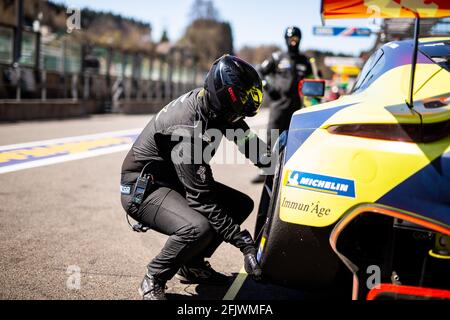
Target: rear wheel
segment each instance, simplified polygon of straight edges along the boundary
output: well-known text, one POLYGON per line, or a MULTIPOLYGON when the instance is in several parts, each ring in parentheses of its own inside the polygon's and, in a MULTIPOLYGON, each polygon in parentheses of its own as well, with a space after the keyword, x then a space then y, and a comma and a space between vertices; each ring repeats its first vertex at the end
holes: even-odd
POLYGON ((266 177, 260 201, 256 223, 255 230, 255 237, 256 241, 260 241, 263 234, 264 229, 270 221, 272 217, 278 198, 278 196, 284 161, 285 149, 282 149, 278 157, 277 161, 277 165, 275 169, 275 174, 266 177))
POLYGON ((284 159, 284 151, 280 155, 276 172, 271 181, 267 178, 261 199, 255 235, 259 245, 258 258, 261 265, 265 279, 275 283, 290 287, 315 288, 333 285, 340 270, 343 265, 332 250, 329 241, 329 236, 333 227, 318 228, 288 223, 281 220, 279 214, 280 197, 284 159), (272 183, 270 193, 266 188, 272 183))

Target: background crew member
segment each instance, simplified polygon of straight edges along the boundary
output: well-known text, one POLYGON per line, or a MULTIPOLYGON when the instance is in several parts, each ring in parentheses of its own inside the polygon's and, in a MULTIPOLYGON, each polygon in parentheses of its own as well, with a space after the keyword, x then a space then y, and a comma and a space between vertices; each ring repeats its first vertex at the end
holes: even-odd
MULTIPOLYGON (((301 31, 298 27, 293 26, 286 28, 285 35, 286 44, 288 49, 286 53, 280 51, 273 53, 271 57, 263 62, 258 69, 265 83, 264 89, 268 94, 269 98, 270 110, 267 139, 267 146, 272 146, 271 135, 272 130, 279 130, 279 134, 289 129, 290 120, 294 112, 302 108, 302 102, 298 92, 298 82, 305 78, 312 75, 312 68, 308 58, 304 55, 300 53, 299 48, 302 35, 301 31)), ((260 175, 251 181, 257 183, 264 182, 265 175, 260 175)))

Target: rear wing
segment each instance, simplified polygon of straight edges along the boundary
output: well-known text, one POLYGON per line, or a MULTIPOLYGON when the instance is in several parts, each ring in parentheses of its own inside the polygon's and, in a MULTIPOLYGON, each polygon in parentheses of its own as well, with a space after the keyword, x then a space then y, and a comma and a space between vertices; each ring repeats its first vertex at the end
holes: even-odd
POLYGON ((322 6, 321 13, 323 19, 339 19, 362 18, 416 18, 417 14, 421 18, 440 18, 450 16, 450 0, 322 0, 322 6))
POLYGON ((322 0, 321 11, 322 19, 339 19, 362 18, 415 18, 414 39, 414 43, 412 57, 409 95, 406 99, 406 104, 412 109, 414 105, 413 97, 415 73, 417 61, 418 49, 418 41, 420 30, 420 18, 441 18, 450 16, 450 0, 322 0))

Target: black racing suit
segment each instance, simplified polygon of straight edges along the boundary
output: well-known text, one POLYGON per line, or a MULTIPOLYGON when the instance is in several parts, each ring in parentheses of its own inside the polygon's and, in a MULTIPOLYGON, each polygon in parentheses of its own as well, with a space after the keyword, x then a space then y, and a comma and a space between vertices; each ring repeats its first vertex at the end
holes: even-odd
POLYGON ((196 89, 179 98, 168 105, 150 121, 136 141, 123 162, 121 180, 122 195, 121 199, 123 207, 131 217, 154 230, 168 235, 169 239, 161 251, 148 265, 149 273, 163 280, 170 280, 182 265, 195 265, 196 261, 212 255, 221 242, 225 241, 241 249, 253 244, 251 237, 247 231, 240 231, 240 225, 253 210, 253 201, 247 195, 219 183, 214 180, 209 161, 220 143, 221 137, 215 140, 205 131, 213 128, 222 134, 228 129, 242 129, 246 134, 233 139, 241 151, 253 162, 262 167, 269 158, 261 158, 258 151, 254 157, 250 151, 249 144, 257 142, 262 156, 268 146, 254 135, 250 134, 248 125, 242 120, 231 126, 213 119, 208 104, 207 92, 202 89, 196 89), (146 172, 152 174, 157 182, 147 191, 144 202, 139 206, 132 203, 130 193, 140 173, 147 163, 146 172))
POLYGON ((302 107, 302 102, 298 92, 298 82, 312 74, 312 67, 307 57, 294 50, 287 52, 275 52, 270 58, 266 60, 259 66, 258 70, 263 79, 267 82, 266 90, 269 96, 270 110, 267 141, 269 146, 271 145, 271 130, 279 129, 279 135, 284 131, 289 129, 290 120, 294 112, 298 110, 302 107))

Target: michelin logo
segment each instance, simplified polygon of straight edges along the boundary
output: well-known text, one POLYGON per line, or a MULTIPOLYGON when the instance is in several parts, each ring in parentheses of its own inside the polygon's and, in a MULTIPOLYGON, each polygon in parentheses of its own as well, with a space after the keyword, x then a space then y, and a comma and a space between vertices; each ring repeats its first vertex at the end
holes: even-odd
POLYGON ((288 180, 286 186, 289 187, 299 188, 317 192, 325 193, 340 196, 355 198, 355 185, 353 180, 349 180, 335 177, 321 175, 301 172, 297 171, 289 171, 288 174, 288 180))

